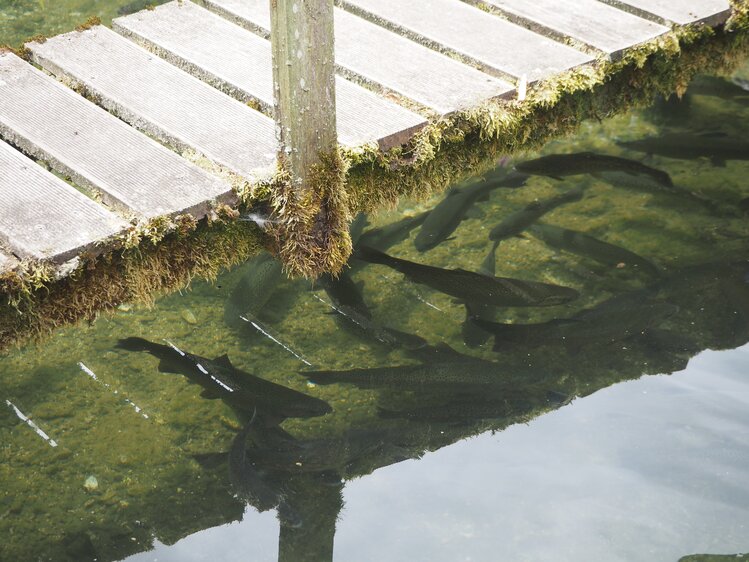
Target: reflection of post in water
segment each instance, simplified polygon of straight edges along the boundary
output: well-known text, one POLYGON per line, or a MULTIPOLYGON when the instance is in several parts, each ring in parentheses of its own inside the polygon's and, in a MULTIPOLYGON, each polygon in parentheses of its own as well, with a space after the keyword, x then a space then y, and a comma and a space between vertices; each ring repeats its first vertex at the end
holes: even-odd
POLYGON ((323 562, 332 560, 336 522, 343 505, 342 491, 343 483, 327 483, 311 474, 298 474, 287 479, 285 500, 288 506, 299 516, 301 524, 295 525, 287 521, 281 521, 279 537, 279 562, 323 562))

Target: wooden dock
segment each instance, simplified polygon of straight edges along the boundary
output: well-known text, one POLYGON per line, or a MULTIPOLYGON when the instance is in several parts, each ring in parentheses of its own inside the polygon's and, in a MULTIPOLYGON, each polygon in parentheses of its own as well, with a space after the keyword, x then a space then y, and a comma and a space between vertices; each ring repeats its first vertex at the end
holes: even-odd
MULTIPOLYGON (((237 205, 236 181, 267 181, 275 171, 278 148, 273 117, 274 98, 269 1, 265 0, 178 0, 115 20, 111 29, 99 25, 26 45, 33 65, 8 51, 0 53, 0 273, 10 271, 25 261, 47 261, 68 271, 81 253, 102 253, 134 227, 159 218, 188 215, 201 220, 218 204, 237 205)), ((682 25, 697 24, 716 26, 726 21, 731 12, 728 0, 429 0, 428 7, 412 0, 339 0, 334 11, 335 47, 335 117, 339 144, 352 148, 374 144, 384 151, 403 144, 429 123, 492 100, 518 98, 518 90, 604 58, 613 59, 682 25)))

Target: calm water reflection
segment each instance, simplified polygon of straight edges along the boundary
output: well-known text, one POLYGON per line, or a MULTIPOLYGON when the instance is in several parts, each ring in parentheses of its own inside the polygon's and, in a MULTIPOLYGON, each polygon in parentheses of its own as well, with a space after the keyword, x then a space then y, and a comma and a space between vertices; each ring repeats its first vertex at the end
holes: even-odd
POLYGON ((682 103, 671 101, 600 123, 584 123, 578 136, 553 143, 425 203, 404 202, 398 212, 359 218, 352 230, 357 257, 341 279, 323 278, 313 284, 285 279, 276 261, 264 254, 224 275, 214 284, 195 282, 189 292, 163 297, 152 310, 124 305, 118 312, 5 356, 0 381, 0 510, 0 560, 280 560, 285 561, 480 560, 675 560, 700 553, 735 554, 749 550, 749 292, 748 153, 742 150, 749 113, 741 83, 702 78, 682 103))

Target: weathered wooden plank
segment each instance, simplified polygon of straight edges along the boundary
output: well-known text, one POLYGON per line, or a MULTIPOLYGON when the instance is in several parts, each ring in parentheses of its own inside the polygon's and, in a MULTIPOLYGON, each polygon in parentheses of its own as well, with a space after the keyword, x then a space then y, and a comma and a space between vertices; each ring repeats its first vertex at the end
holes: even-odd
POLYGON ((591 56, 457 0, 429 0, 428 10, 423 3, 410 0, 341 0, 343 6, 378 23, 438 50, 456 54, 500 75, 518 78, 525 75, 530 82, 550 77, 560 72, 592 61, 591 56))
MULTIPOLYGON (((524 0, 484 0, 487 5, 498 8, 510 19, 541 33, 545 33, 558 38, 570 38, 575 41, 596 49, 612 57, 618 56, 626 49, 645 42, 666 33, 669 29, 666 27, 614 8, 596 0, 568 0, 564 2, 557 0, 535 0, 531 2, 524 0)), ((368 0, 349 0, 358 2, 368 0)))
MULTIPOLYGON (((352 77, 375 88, 393 92, 437 113, 446 114, 491 98, 510 95, 514 88, 511 84, 489 76, 450 58, 389 31, 366 20, 335 8, 335 20, 336 62, 339 72, 352 77)), ((246 28, 267 35, 270 30, 269 5, 265 0, 202 0, 203 3, 246 28)))
POLYGON ((314 166, 319 165, 322 155, 332 155, 337 147, 333 14, 333 0, 316 0, 297 3, 298 0, 276 0, 271 3, 272 31, 271 39, 274 87, 274 103, 277 132, 282 152, 280 158, 289 171, 298 196, 312 187, 309 180, 314 166))
MULTIPOLYGON (((126 222, 82 194, 4 142, 0 141, 0 234, 0 243, 18 257, 24 259, 47 260, 62 264, 85 250, 93 250, 95 244, 125 230, 129 226, 126 222)), ((3 266, 3 259, 0 254, 0 271, 3 266)))
POLYGON ((35 63, 77 89, 83 89, 89 97, 125 121, 180 151, 193 150, 231 171, 253 180, 270 176, 274 171, 276 144, 273 120, 173 66, 103 26, 97 26, 86 31, 60 35, 41 43, 32 43, 28 45, 35 63))
POLYGON ((18 265, 18 261, 13 257, 6 254, 0 249, 0 275, 11 271, 18 265))
MULTIPOLYGON (((257 102, 268 115, 272 114, 273 98, 271 43, 189 2, 180 3, 174 2, 118 19, 113 22, 113 29, 137 42, 199 78, 244 102, 257 102)), ((379 97, 352 82, 336 77, 337 118, 339 142, 352 146, 378 140, 383 148, 389 148, 405 141, 416 130, 425 124, 424 118, 379 97)))
POLYGON ((675 24, 684 25, 694 23, 702 23, 713 26, 722 23, 729 17, 731 9, 728 0, 600 0, 606 3, 639 16, 667 25, 675 24))
POLYGON ((1 53, 0 58, 0 135, 33 156, 43 160, 82 187, 91 189, 108 205, 137 218, 149 218, 186 212, 202 218, 209 210, 211 200, 236 201, 228 184, 200 169, 36 69, 11 53, 1 53))

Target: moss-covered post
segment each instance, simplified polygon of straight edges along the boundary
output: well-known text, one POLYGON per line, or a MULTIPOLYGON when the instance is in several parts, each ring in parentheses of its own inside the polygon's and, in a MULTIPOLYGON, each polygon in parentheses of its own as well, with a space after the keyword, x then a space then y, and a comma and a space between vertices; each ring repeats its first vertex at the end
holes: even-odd
POLYGON ((273 58, 275 115, 277 126, 276 132, 279 143, 279 153, 287 163, 296 189, 302 191, 310 187, 310 169, 320 161, 320 155, 334 152, 337 140, 335 109, 333 10, 333 0, 271 0, 271 34, 273 58))
POLYGON ((346 167, 338 152, 335 110, 334 37, 333 0, 270 0, 276 128, 279 145, 279 162, 283 179, 273 195, 273 203, 281 225, 277 230, 280 256, 290 271, 312 277, 326 271, 338 272, 346 261, 351 250, 348 224, 350 216, 344 187, 346 167))

